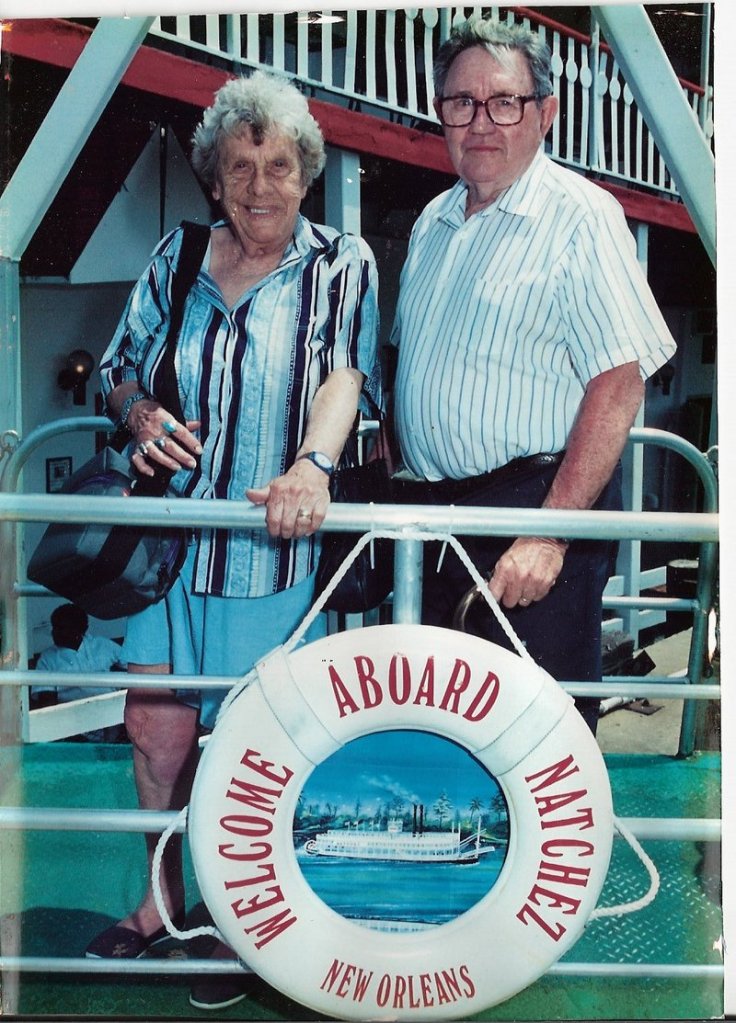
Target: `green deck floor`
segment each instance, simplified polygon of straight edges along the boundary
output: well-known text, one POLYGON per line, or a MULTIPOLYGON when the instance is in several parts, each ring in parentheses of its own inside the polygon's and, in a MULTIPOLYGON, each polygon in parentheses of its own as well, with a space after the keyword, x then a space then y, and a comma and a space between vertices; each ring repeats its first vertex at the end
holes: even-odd
MULTIPOLYGON (((143 841, 141 835, 51 831, 7 834, 0 861, 2 914, 20 914, 23 956, 80 956, 92 935, 125 914, 142 893, 144 864, 143 841)), ((721 933, 720 864, 716 845, 652 840, 643 844, 660 872, 662 886, 654 904, 635 914, 592 921, 565 960, 591 962, 721 964, 717 943, 721 933)), ((483 1020, 696 1019, 717 1018, 723 1014, 723 987, 721 979, 577 978, 546 976, 509 1001, 472 1017, 483 1020)), ((215 1016, 189 1007, 187 978, 20 973, 18 1015, 6 1018, 42 1020, 54 1016, 103 1020, 196 1020, 215 1016)), ((100 746, 58 743, 24 748, 22 769, 5 788, 2 801, 7 805, 134 808, 136 804, 129 750, 125 745, 100 746)), ((720 817, 720 755, 702 752, 686 759, 661 756, 610 754, 606 756, 617 817, 720 817)), ((617 904, 641 897, 649 887, 646 872, 624 841, 614 843, 614 855, 600 904, 617 904)), ((319 1017, 256 980, 251 998, 221 1014, 227 1020, 311 1020, 319 1017)), ((199 898, 189 863, 192 903, 199 898)))

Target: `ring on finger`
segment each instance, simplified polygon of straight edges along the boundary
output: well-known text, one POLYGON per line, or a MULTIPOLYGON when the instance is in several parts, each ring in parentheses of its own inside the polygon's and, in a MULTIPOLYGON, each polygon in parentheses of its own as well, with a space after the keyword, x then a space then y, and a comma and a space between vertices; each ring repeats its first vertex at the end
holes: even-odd
POLYGON ((176 433, 177 429, 177 424, 172 421, 164 421, 162 425, 164 430, 168 433, 172 434, 176 433))
POLYGON ((160 437, 155 439, 154 439, 153 443, 159 450, 164 451, 166 447, 166 437, 160 437))
POLYGON ((147 452, 148 448, 150 442, 142 442, 137 445, 137 449, 138 453, 145 457, 147 456, 147 452))
POLYGON ((312 519, 312 513, 303 509, 297 513, 297 518, 302 519, 312 519))

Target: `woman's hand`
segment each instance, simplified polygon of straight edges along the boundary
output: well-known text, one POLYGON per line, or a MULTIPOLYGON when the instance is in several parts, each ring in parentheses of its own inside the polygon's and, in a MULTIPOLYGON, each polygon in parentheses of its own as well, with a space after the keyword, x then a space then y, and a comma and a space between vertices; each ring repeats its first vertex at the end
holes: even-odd
POLYGON ((246 490, 246 496, 253 504, 266 506, 266 525, 271 536, 287 539, 300 538, 316 532, 322 524, 330 502, 329 479, 326 473, 306 459, 300 459, 284 474, 263 487, 246 490))
POLYGON ((202 453, 201 444, 193 432, 199 428, 200 421, 188 421, 184 424, 180 423, 157 401, 145 398, 135 402, 131 407, 128 417, 127 425, 136 445, 131 461, 140 474, 150 476, 155 475, 155 466, 159 465, 175 472, 182 468, 194 468, 197 464, 194 456, 202 453))

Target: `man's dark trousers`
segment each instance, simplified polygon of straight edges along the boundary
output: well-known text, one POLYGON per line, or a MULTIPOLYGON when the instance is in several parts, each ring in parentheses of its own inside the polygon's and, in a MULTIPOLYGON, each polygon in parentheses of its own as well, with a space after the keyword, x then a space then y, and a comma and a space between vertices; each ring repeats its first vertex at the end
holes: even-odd
MULTIPOLYGON (((602 595, 608 579, 615 569, 617 542, 606 540, 573 540, 565 554, 562 570, 548 596, 528 606, 501 610, 534 660, 558 681, 599 682, 602 674, 601 635, 602 595)), ((514 508, 540 508, 557 472, 559 459, 546 465, 543 456, 532 459, 521 459, 500 470, 471 480, 397 484, 396 500, 405 503, 514 508)), ((453 549, 447 546, 439 572, 437 568, 441 547, 440 543, 425 543, 422 623, 450 628, 459 601, 474 582, 453 549)), ((507 537, 460 537, 462 543, 480 573, 486 576, 514 539, 507 537)), ((485 601, 475 601, 465 623, 465 630, 509 649, 514 649, 485 601)), ((593 508, 600 510, 622 510, 620 465, 593 508)), ((600 700, 578 697, 575 704, 595 735, 600 700)))

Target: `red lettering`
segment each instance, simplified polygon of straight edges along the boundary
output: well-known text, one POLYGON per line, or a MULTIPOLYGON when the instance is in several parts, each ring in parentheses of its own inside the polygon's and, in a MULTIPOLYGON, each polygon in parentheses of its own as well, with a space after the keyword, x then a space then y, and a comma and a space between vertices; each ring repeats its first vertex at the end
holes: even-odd
POLYGON ((526 903, 517 914, 517 918, 527 926, 529 921, 525 918, 528 916, 546 933, 555 941, 558 941, 566 931, 565 926, 558 922, 554 929, 530 906, 526 903))
POLYGON ((247 853, 236 853, 227 851, 234 848, 234 843, 223 844, 218 847, 218 852, 221 857, 238 861, 247 861, 260 859, 271 855, 272 851, 272 847, 269 843, 263 842, 252 843, 250 847, 252 851, 247 853))
POLYGON ((328 668, 334 694, 340 717, 344 717, 348 713, 355 713, 359 711, 358 705, 350 695, 344 683, 332 665, 331 664, 328 668))
POLYGON ((576 914, 580 905, 580 900, 574 899, 570 897, 536 885, 534 885, 527 898, 531 902, 535 905, 540 905, 539 899, 547 899, 547 907, 554 909, 561 909, 564 915, 572 915, 576 914))
POLYGON ((394 979, 394 991, 393 1008, 403 1008, 403 1002, 406 991, 406 981, 404 977, 400 975, 396 975, 394 979))
POLYGON ((384 974, 379 982, 376 997, 376 1001, 379 1007, 384 1007, 388 1002, 390 996, 391 986, 391 979, 389 974, 384 974))
POLYGON ((277 885, 270 888, 265 889, 265 892, 273 893, 272 898, 263 898, 259 893, 247 900, 239 899, 231 903, 231 907, 237 919, 239 919, 246 915, 259 911, 284 900, 280 886, 277 885))
POLYGON ((422 999, 425 1007, 430 1007, 435 1004, 431 989, 432 979, 429 974, 420 974, 419 980, 422 993, 422 999))
POLYGON ((457 714, 459 711, 459 702, 460 696, 467 688, 469 684, 471 673, 469 665, 460 659, 456 659, 452 673, 446 687, 445 692, 440 705, 440 709, 447 710, 451 713, 457 714))
POLYGON ((498 697, 500 686, 499 679, 494 673, 489 672, 473 700, 462 717, 472 722, 481 720, 487 715, 494 705, 498 697), (485 703, 481 705, 481 701, 485 698, 485 703))
POLYGON ((256 836, 268 834, 273 830, 273 822, 269 820, 245 815, 228 815, 220 819, 220 826, 225 830, 232 833, 249 836, 256 836))
POLYGON ((230 785, 240 788, 241 792, 230 789, 226 792, 226 797, 250 806, 255 809, 272 814, 275 812, 275 807, 269 797, 279 798, 283 790, 269 788, 241 781, 235 778, 231 778, 230 785))
POLYGON ((538 807, 538 812, 540 817, 557 810, 587 795, 587 789, 570 792, 544 796, 536 796, 535 801, 538 807))
POLYGON ((339 984, 336 993, 337 996, 343 998, 346 996, 350 981, 355 973, 356 969, 355 965, 347 965, 344 970, 342 979, 339 984))
POLYGON ((474 996, 476 992, 476 988, 470 975, 467 965, 463 964, 459 969, 460 975, 465 984, 465 993, 466 997, 470 998, 474 996))
POLYGON ((350 964, 334 959, 320 987, 323 990, 331 991, 334 985, 338 984, 335 995, 342 998, 348 997, 350 983, 355 977, 354 989, 352 1000, 362 1002, 373 976, 373 972, 364 973, 363 969, 350 964))
POLYGON ((586 830, 593 826, 593 812, 591 807, 578 808, 578 816, 559 820, 542 820, 541 825, 542 829, 547 829, 557 827, 574 826, 579 825, 581 830, 586 830))
POLYGON ((450 1003, 452 1000, 445 988, 443 984, 441 975, 439 973, 435 972, 434 976, 436 989, 439 1003, 440 1005, 450 1003))
POLYGON ((541 861, 537 879, 543 881, 548 881, 581 886, 586 886, 588 882, 591 869, 541 861))
POLYGON ((243 930, 248 934, 256 931, 259 936, 263 933, 264 937, 260 941, 255 941, 255 947, 259 949, 285 931, 288 927, 297 922, 297 917, 288 915, 293 911, 286 909, 277 915, 243 930))
POLYGON ((581 857, 594 854, 594 845, 588 841, 577 839, 571 839, 559 838, 557 839, 550 839, 544 842, 541 849, 542 855, 548 857, 564 855, 564 852, 554 852, 553 849, 560 847, 565 850, 569 848, 576 848, 584 850, 577 854, 581 857))
POLYGON ((357 655, 354 659, 363 702, 364 709, 371 709, 379 705, 383 699, 383 694, 380 685, 374 676, 375 667, 370 658, 357 655))
POLYGON ((271 863, 259 865, 258 869, 264 872, 260 876, 225 882, 224 886, 226 891, 234 888, 243 887, 255 884, 261 884, 270 881, 275 880, 275 866, 271 863))
POLYGON ((435 707, 434 686, 435 673, 434 675, 435 664, 434 657, 430 656, 426 662, 417 692, 413 702, 414 705, 418 706, 422 703, 430 707, 435 707))
POLYGON ((525 781, 530 782, 540 778, 544 779, 535 787, 531 788, 532 793, 562 780, 579 771, 578 765, 571 767, 574 763, 574 759, 571 753, 565 759, 538 772, 525 777, 525 781))
POLYGON ((321 990, 331 990, 344 966, 344 962, 334 959, 320 987, 321 990))
POLYGON ((369 985, 373 976, 373 971, 366 972, 365 974, 362 968, 359 968, 355 984, 355 993, 353 997, 353 1001, 363 1001, 369 985))
POLYGON ((442 975, 444 981, 447 986, 449 994, 456 1000, 461 997, 461 992, 459 983, 455 975, 455 971, 453 968, 451 971, 443 970, 442 975))
POLYGON ((241 760, 241 764, 248 767, 272 781, 282 786, 286 785, 293 775, 294 771, 282 765, 280 774, 270 770, 275 765, 271 762, 263 760, 257 763, 253 761, 253 758, 262 754, 254 750, 248 749, 241 760))
POLYGON ((400 706, 408 702, 411 692, 411 686, 410 663, 406 657, 402 655, 394 655, 390 660, 388 684, 390 698, 393 703, 400 706), (399 689, 397 666, 398 661, 401 665, 401 686, 399 689))

